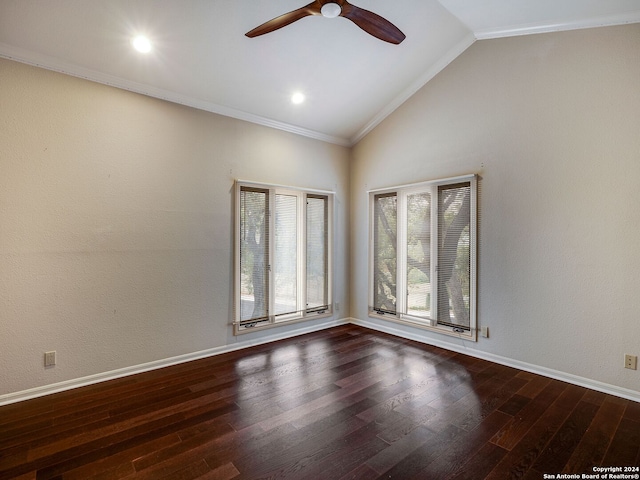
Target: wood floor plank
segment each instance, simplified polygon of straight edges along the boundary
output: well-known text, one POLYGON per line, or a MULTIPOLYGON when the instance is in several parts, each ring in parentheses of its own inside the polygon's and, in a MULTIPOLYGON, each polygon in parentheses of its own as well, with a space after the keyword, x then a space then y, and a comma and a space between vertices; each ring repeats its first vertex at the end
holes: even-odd
POLYGON ((437 414, 436 409, 426 406, 421 411, 411 415, 404 415, 395 410, 384 419, 381 423, 383 427, 378 435, 381 439, 390 444, 394 444, 405 437, 415 429, 423 425, 437 414))
POLYGON ((305 429, 316 429, 321 428, 326 424, 330 425, 344 421, 352 417, 359 417, 359 413, 371 407, 376 402, 366 396, 367 389, 354 392, 348 395, 344 395, 340 401, 330 402, 320 408, 310 409, 306 415, 297 418, 290 423, 300 430, 305 429))
POLYGON ((485 443, 482 448, 478 451, 467 461, 462 465, 458 471, 453 473, 450 480, 473 480, 485 478, 491 471, 502 459, 507 454, 506 450, 491 443, 485 443))
POLYGON ((541 391, 550 383, 552 379, 544 377, 539 376, 528 372, 520 372, 517 376, 522 378, 526 378, 529 380, 527 384, 522 387, 518 392, 519 395, 525 396, 532 399, 538 396, 541 391))
POLYGON ((618 402, 607 399, 606 395, 602 394, 603 401, 593 420, 581 438, 576 448, 563 469, 563 473, 580 474, 591 471, 593 465, 602 463, 603 458, 606 453, 618 427, 626 406, 625 403, 618 402))
POLYGON ((368 459, 365 463, 368 467, 378 475, 382 474, 389 470, 414 451, 421 447, 425 443, 434 437, 434 432, 423 426, 419 426, 395 442, 385 449, 368 459))
POLYGON ((34 454, 36 458, 28 463, 33 467, 37 468, 39 478, 53 478, 67 471, 75 469, 86 464, 99 461, 106 456, 110 456, 120 451, 129 449, 148 442, 155 438, 162 437, 192 425, 206 421, 236 407, 229 404, 222 404, 210 409, 206 412, 196 416, 190 416, 183 414, 179 414, 140 424, 132 428, 124 429, 84 442, 69 444, 60 443, 44 456, 40 450, 34 454))
POLYGON ((269 473, 280 475, 284 472, 294 472, 304 467, 309 459, 313 460, 314 456, 321 454, 326 455, 335 450, 339 442, 344 446, 344 437, 361 428, 366 424, 356 417, 350 417, 347 421, 336 424, 317 433, 313 432, 303 438, 296 436, 298 442, 291 442, 291 439, 282 439, 281 448, 276 449, 271 446, 261 449, 234 461, 234 465, 241 473, 241 478, 263 477, 269 473), (280 453, 274 456, 275 451, 280 453))
POLYGON ((514 416, 517 414, 530 403, 531 399, 525 396, 515 393, 502 404, 498 409, 500 411, 509 415, 514 416))
POLYGON ((234 461, 244 451, 254 450, 265 444, 264 441, 269 442, 282 436, 286 436, 296 431, 292 426, 284 425, 271 432, 263 432, 260 428, 255 426, 249 427, 240 431, 232 432, 215 439, 205 445, 202 452, 203 457, 209 466, 214 470, 221 466, 234 461))
POLYGON ((13 478, 13 480, 36 480, 37 478, 37 472, 35 471, 31 471, 19 476, 13 478))
POLYGON ((201 459, 187 466, 174 471, 167 475, 163 477, 156 477, 159 478, 163 478, 167 480, 192 480, 200 478, 206 474, 212 471, 211 470, 204 460, 201 459))
POLYGON ((557 381, 547 382, 545 388, 522 410, 515 415, 513 419, 504 426, 491 440, 495 444, 504 448, 510 450, 518 443, 532 426, 565 389, 567 385, 557 381))
POLYGON ((506 383, 491 392, 487 392, 483 389, 478 389, 476 396, 478 403, 467 410, 464 414, 459 417, 452 419, 453 423, 468 431, 474 430, 475 428, 495 411, 513 395, 526 381, 517 377, 513 377, 506 383))
POLYGON ((487 475, 485 480, 501 480, 515 478, 522 478, 531 468, 556 433, 570 415, 578 401, 583 397, 585 392, 584 388, 568 385, 555 400, 539 417, 525 435, 521 436, 519 441, 487 475))
POLYGON ((369 467, 365 464, 361 464, 355 469, 342 476, 339 480, 368 480, 377 476, 375 472, 369 467))
POLYGON ((198 476, 198 480, 230 480, 239 476, 240 473, 231 462, 230 462, 216 468, 212 470, 206 474, 199 477, 198 476))
MULTIPOLYGON (((438 413, 426 421, 425 425, 429 428, 436 431, 441 431, 446 428, 449 424, 454 423, 460 426, 461 422, 465 424, 475 421, 469 415, 476 415, 476 422, 482 414, 480 405, 481 399, 486 399, 495 390, 501 388, 504 380, 496 376, 483 377, 470 389, 451 390, 445 391, 431 402, 428 405, 436 409, 438 413), (460 397, 457 392, 461 391, 465 394, 460 397)), ((519 384, 525 380, 518 379, 519 384)), ((496 373, 501 369, 495 369, 496 373)))
POLYGON ((285 477, 297 480, 399 478, 470 480, 540 479, 544 473, 590 473, 594 465, 633 465, 640 462, 640 404, 502 365, 353 325, 341 326, 118 379, 0 408, 0 480, 64 479, 68 480, 247 479, 285 477))
POLYGON ((124 449, 110 456, 104 456, 99 460, 87 463, 76 468, 64 472, 64 480, 85 480, 91 478, 121 478, 135 473, 133 461, 142 456, 161 449, 180 443, 181 440, 178 434, 173 433, 133 447, 128 449, 124 449))
POLYGON ((473 392, 475 387, 484 381, 490 380, 486 373, 482 375, 478 374, 473 378, 466 378, 462 375, 456 376, 436 376, 436 382, 433 387, 403 403, 396 410, 406 415, 411 415, 431 409, 437 412, 454 404, 473 392))
POLYGON ((235 431, 228 424, 222 425, 214 425, 198 435, 191 436, 187 439, 180 442, 172 444, 139 457, 133 461, 133 465, 136 471, 141 471, 154 465, 162 462, 168 459, 176 457, 187 452, 191 452, 199 448, 228 433, 235 431))
POLYGON ((603 465, 622 465, 627 466, 640 465, 640 423, 630 419, 623 417, 620 422, 602 462, 603 465))
POLYGON ((636 422, 640 422, 640 402, 629 402, 625 411, 624 418, 630 420, 632 420, 636 422))
POLYGON ((423 479, 428 478, 447 478, 454 475, 463 469, 467 459, 477 453, 502 426, 509 420, 509 416, 499 411, 495 410, 471 431, 466 431, 448 444, 433 462, 430 463, 417 474, 413 478, 423 479))
POLYGON ((388 446, 385 442, 378 437, 379 427, 375 424, 370 423, 359 429, 328 444, 324 450, 316 453, 313 463, 305 462, 305 469, 298 478, 302 479, 315 480, 319 478, 340 478, 344 472, 350 471, 388 446))
POLYGON ((540 472, 562 472, 568 460, 575 450, 592 421, 598 410, 597 406, 588 402, 580 401, 537 460, 532 467, 540 472))
MULTIPOLYGON (((403 406, 404 404, 418 399, 437 385, 437 379, 432 377, 426 377, 420 383, 412 382, 401 382, 400 391, 397 393, 399 387, 383 389, 383 396, 378 393, 372 396, 373 399, 379 402, 373 407, 359 414, 359 417, 367 421, 373 421, 385 415, 389 412, 403 406)), ((436 411, 432 408, 426 407, 431 410, 436 411)))
POLYGON ((205 458, 211 467, 218 466, 227 461, 232 461, 241 466, 247 461, 251 464, 258 463, 273 456, 273 451, 280 452, 292 448, 318 435, 324 435, 324 431, 340 424, 344 428, 351 420, 356 427, 363 424, 354 415, 370 404, 367 400, 361 407, 356 403, 346 407, 330 415, 317 418, 315 422, 304 427, 297 428, 290 424, 284 424, 267 431, 258 430, 256 435, 244 429, 234 436, 229 436, 225 442, 217 443, 215 453, 205 458))
POLYGON ((447 446, 458 438, 464 436, 465 432, 454 425, 450 424, 440 432, 435 432, 419 447, 403 458, 391 468, 383 472, 377 477, 378 479, 401 478, 411 478, 418 474, 446 450, 447 446))

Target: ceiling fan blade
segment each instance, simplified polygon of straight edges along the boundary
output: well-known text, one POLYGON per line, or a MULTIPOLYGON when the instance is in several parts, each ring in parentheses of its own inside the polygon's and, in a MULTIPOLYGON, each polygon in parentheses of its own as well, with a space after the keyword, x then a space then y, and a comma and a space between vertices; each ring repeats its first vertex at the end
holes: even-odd
POLYGON ((307 16, 314 15, 318 15, 321 13, 318 2, 315 1, 310 4, 270 20, 246 33, 245 35, 251 38, 275 31, 307 16))
POLYGON ((399 44, 407 37, 397 27, 387 20, 380 16, 372 12, 350 4, 346 1, 341 5, 342 11, 341 16, 347 18, 369 34, 382 40, 394 44, 399 44))

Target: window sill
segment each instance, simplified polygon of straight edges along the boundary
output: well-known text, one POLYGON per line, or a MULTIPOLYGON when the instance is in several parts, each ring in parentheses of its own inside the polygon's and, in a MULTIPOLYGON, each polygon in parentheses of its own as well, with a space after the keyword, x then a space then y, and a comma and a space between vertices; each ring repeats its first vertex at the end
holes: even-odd
POLYGON ((304 322, 311 321, 319 319, 328 318, 333 316, 333 311, 327 311, 327 312, 315 314, 311 313, 303 316, 288 318, 285 320, 275 321, 257 325, 250 328, 242 328, 236 323, 233 324, 234 330, 234 336, 242 335, 284 326, 304 322))
POLYGON ((413 321, 409 319, 401 318, 396 315, 390 314, 380 314, 370 311, 368 315, 369 317, 383 320, 428 331, 450 336, 473 342, 477 342, 477 335, 475 330, 459 332, 454 331, 453 327, 445 326, 433 326, 417 321, 413 321))

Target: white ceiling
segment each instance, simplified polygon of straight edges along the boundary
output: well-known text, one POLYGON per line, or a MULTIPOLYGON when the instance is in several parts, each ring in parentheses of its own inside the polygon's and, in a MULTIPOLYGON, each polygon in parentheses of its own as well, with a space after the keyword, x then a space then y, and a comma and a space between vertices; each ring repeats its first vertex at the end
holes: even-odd
POLYGON ((0 0, 0 56, 221 114, 258 123, 339 144, 351 146, 478 39, 635 22, 640 22, 640 0, 353 0, 354 4, 383 16, 401 29, 408 38, 400 45, 389 44, 372 37, 344 18, 308 17, 270 34, 250 39, 243 34, 269 19, 303 6, 307 0, 0 0), (135 33, 146 33, 155 46, 150 54, 142 55, 132 49, 129 41, 135 33), (301 105, 293 105, 289 98, 294 91, 302 91, 308 99, 301 105))

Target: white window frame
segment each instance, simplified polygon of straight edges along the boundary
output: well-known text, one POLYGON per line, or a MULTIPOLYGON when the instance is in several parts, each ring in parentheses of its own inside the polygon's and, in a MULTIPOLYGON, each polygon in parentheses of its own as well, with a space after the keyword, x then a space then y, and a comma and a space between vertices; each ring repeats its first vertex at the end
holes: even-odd
POLYGON ((237 180, 235 184, 234 259, 234 335, 248 333, 292 323, 333 316, 333 255, 334 231, 333 226, 334 192, 237 180), (268 317, 258 321, 241 321, 241 222, 241 192, 244 187, 252 189, 268 190, 270 211, 267 213, 269 225, 268 232, 269 237, 268 246, 269 266, 267 274, 267 289, 268 317), (276 195, 294 196, 298 199, 296 221, 297 250, 296 275, 296 312, 275 315, 275 267, 272 262, 277 261, 275 257, 275 221, 276 195), (307 237, 306 233, 307 223, 307 197, 315 198, 326 197, 326 251, 325 255, 326 281, 326 308, 315 307, 307 309, 307 247, 307 237))
POLYGON ((373 190, 369 192, 369 316, 424 329, 477 342, 477 194, 477 175, 472 175, 461 176, 373 190), (469 183, 471 188, 469 234, 470 232, 469 329, 438 323, 437 318, 438 283, 437 278, 438 242, 433 240, 438 238, 438 187, 458 184, 469 183), (429 192, 431 196, 431 283, 431 315, 427 318, 413 316, 402 312, 407 311, 407 255, 406 251, 407 235, 407 196, 423 192, 429 192), (394 193, 397 195, 396 270, 396 312, 378 310, 374 308, 375 298, 374 270, 375 208, 375 200, 377 196, 394 193))

